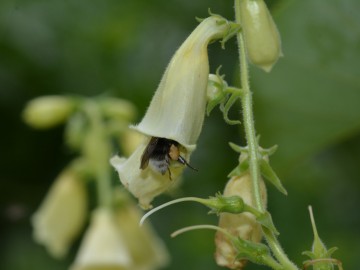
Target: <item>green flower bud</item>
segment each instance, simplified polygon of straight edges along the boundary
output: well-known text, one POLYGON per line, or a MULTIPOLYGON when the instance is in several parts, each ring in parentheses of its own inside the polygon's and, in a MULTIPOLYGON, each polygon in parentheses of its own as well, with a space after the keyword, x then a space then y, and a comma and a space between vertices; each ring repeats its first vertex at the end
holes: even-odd
POLYGON ((23 112, 23 118, 26 123, 31 126, 35 128, 41 129, 45 129, 50 128, 65 122, 67 118, 71 115, 75 108, 76 104, 75 100, 71 98, 62 96, 45 96, 43 97, 36 98, 28 102, 23 112))
POLYGON ((304 250, 303 255, 309 256, 311 260, 309 261, 304 262, 304 265, 312 265, 313 269, 314 270, 333 270, 334 268, 333 264, 340 264, 341 266, 341 262, 331 258, 333 252, 337 250, 337 248, 335 247, 328 249, 326 247, 322 240, 320 239, 316 226, 311 206, 309 206, 310 217, 312 225, 314 237, 314 239, 311 251, 305 251, 304 250))
POLYGON ((220 194, 215 197, 210 197, 210 199, 199 199, 199 203, 200 202, 209 207, 213 210, 211 211, 217 213, 232 213, 237 214, 241 213, 245 211, 245 205, 243 200, 239 196, 235 196, 225 197, 220 194))
POLYGON ((273 66, 282 55, 280 35, 271 15, 266 5, 263 0, 240 0, 240 6, 241 24, 244 35, 248 58, 251 63, 261 68, 267 72, 271 71, 273 66))
MULTIPOLYGON (((224 213, 220 213, 219 227, 224 229, 237 238, 250 241, 258 244, 262 238, 262 234, 261 225, 256 220, 255 216, 248 212, 238 214, 224 213)), ((216 247, 215 259, 218 265, 227 267, 231 269, 242 269, 246 263, 246 260, 237 260, 238 252, 237 248, 233 244, 231 240, 222 233, 216 233, 215 239, 216 247)), ((252 187, 251 179, 249 174, 246 174, 240 177, 233 177, 228 181, 223 194, 225 196, 233 196, 235 195, 241 197, 246 204, 253 207, 255 206, 253 200, 251 191, 252 187)), ((267 197, 265 185, 263 181, 261 181, 261 192, 264 204, 266 205, 267 197)))

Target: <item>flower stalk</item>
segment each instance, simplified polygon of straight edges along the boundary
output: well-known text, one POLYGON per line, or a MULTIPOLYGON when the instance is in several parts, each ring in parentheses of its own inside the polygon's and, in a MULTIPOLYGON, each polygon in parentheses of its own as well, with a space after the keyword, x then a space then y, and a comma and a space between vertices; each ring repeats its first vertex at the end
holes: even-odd
MULTIPOLYGON (((240 67, 240 74, 241 88, 243 92, 242 95, 241 102, 243 114, 243 123, 248 147, 249 163, 249 170, 252 180, 253 194, 256 207, 260 212, 264 212, 260 189, 260 181, 261 177, 258 150, 259 148, 255 130, 253 111, 252 93, 250 88, 248 68, 247 49, 245 43, 243 32, 237 32, 237 38, 240 67)), ((298 269, 288 258, 284 252, 274 233, 270 230, 263 227, 263 232, 268 244, 276 258, 285 269, 293 270, 298 269)), ((241 22, 241 13, 240 8, 242 0, 235 0, 235 20, 239 25, 241 22)))
POLYGON ((99 205, 106 208, 111 206, 112 200, 112 194, 111 175, 110 168, 108 165, 108 158, 111 154, 111 146, 110 146, 105 133, 105 128, 101 117, 101 113, 97 104, 89 99, 84 102, 84 110, 87 115, 90 122, 90 127, 86 137, 84 141, 84 154, 88 159, 88 161, 94 172, 95 177, 97 181, 98 189, 98 195, 99 205))

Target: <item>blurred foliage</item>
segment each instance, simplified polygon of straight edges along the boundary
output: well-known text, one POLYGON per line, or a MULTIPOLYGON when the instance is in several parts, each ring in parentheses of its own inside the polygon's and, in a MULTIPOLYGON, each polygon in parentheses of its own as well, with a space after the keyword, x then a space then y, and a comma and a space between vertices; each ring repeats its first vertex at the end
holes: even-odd
MULTIPOLYGON (((49 257, 44 248, 33 243, 29 218, 38 206, 56 175, 73 155, 65 150, 61 128, 48 131, 33 131, 21 121, 21 110, 28 99, 47 94, 82 94, 90 96, 105 93, 131 100, 143 113, 146 108, 170 57, 197 23, 195 17, 206 17, 208 8, 228 18, 233 18, 232 1, 155 0, 149 1, 21 0, 1 0, 0 6, 0 110, 2 129, 0 136, 0 259, 3 270, 44 269, 66 269, 74 257, 76 249, 65 261, 57 261, 49 257)), ((257 130, 261 135, 261 143, 265 148, 278 143, 279 149, 271 161, 289 193, 287 198, 269 186, 269 208, 276 226, 281 233, 280 240, 290 257, 299 265, 306 258, 300 253, 311 248, 312 234, 307 205, 312 204, 320 236, 328 246, 339 246, 335 257, 343 261, 344 269, 355 269, 360 251, 360 213, 358 209, 360 202, 360 71, 357 66, 360 61, 360 2, 356 0, 285 0, 268 1, 282 36, 284 56, 269 75, 253 67, 251 72, 257 130)), ((237 155, 228 148, 228 140, 242 145, 236 128, 224 124, 219 111, 215 110, 207 120, 191 164, 201 169, 198 173, 187 171, 181 190, 173 196, 183 195, 204 197, 213 195, 224 187, 227 173, 237 164, 237 155)), ((207 210, 200 206, 184 203, 158 213, 151 219, 161 237, 165 240, 173 257, 171 265, 167 269, 218 269, 213 258, 214 248, 213 231, 192 232, 171 240, 169 234, 180 227, 206 223, 217 224, 217 218, 206 214, 207 210)), ((235 42, 229 41, 224 52, 217 43, 209 46, 212 71, 221 63, 228 82, 236 85, 237 53, 235 42)), ((168 200, 171 196, 163 196, 154 201, 155 205, 168 200)), ((248 269, 261 269, 250 265, 248 269)), ((239 112, 233 112, 232 120, 239 112)))

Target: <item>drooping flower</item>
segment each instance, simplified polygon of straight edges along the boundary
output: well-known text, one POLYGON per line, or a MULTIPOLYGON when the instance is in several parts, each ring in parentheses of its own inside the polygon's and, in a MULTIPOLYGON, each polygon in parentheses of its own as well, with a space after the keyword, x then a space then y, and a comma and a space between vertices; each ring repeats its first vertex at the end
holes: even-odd
MULTIPOLYGON (((246 212, 240 214, 220 213, 219 226, 227 231, 231 234, 242 239, 257 243, 261 241, 262 235, 261 225, 256 220, 253 214, 246 212)), ((217 232, 215 237, 216 249, 215 258, 218 265, 227 267, 231 269, 241 269, 245 266, 246 261, 236 259, 238 252, 229 238, 221 232, 217 232)), ((251 189, 252 187, 250 174, 246 174, 242 176, 234 176, 228 181, 223 194, 225 196, 232 196, 236 195, 241 197, 245 203, 251 206, 254 206, 251 189)), ((267 197, 265 184, 262 179, 260 187, 261 189, 262 200, 266 206, 267 197)))
POLYGON ((156 91, 145 115, 141 122, 132 128, 147 136, 146 140, 140 145, 128 159, 116 157, 112 158, 111 163, 118 172, 122 183, 139 201, 140 205, 144 208, 151 208, 150 204, 154 197, 168 189, 182 173, 184 166, 177 161, 173 162, 172 158, 165 153, 168 162, 164 165, 169 167, 161 172, 149 166, 142 168, 141 160, 144 152, 152 138, 158 138, 169 140, 178 146, 179 154, 185 161, 189 161, 190 154, 196 147, 196 143, 202 128, 206 107, 206 94, 209 71, 207 48, 210 41, 221 38, 226 34, 229 28, 226 20, 219 16, 214 15, 202 21, 180 47, 171 60, 156 91))
POLYGON ((117 226, 112 210, 107 208, 101 208, 94 210, 90 226, 86 232, 74 263, 70 268, 72 270, 126 270, 131 269, 132 260, 123 235, 117 226))
POLYGON ((167 265, 169 261, 169 255, 164 244, 154 231, 150 223, 145 223, 140 228, 139 223, 143 214, 137 206, 128 201, 123 205, 121 205, 115 210, 114 215, 120 231, 121 231, 124 237, 124 240, 129 251, 133 263, 130 269, 133 270, 154 270, 167 265))
POLYGON ((80 232, 86 220, 87 200, 87 195, 84 184, 84 181, 76 171, 70 168, 61 173, 55 181, 40 207, 32 217, 32 224, 34 228, 34 238, 38 243, 43 244, 51 255, 57 258, 60 258, 65 256, 74 239, 80 232))

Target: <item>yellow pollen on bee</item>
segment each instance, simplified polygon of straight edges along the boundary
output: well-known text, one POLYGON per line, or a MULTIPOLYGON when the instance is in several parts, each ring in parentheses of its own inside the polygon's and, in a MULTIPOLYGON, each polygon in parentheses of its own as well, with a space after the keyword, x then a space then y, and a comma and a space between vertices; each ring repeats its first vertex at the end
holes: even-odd
POLYGON ((178 160, 180 155, 180 152, 178 147, 173 144, 170 147, 169 152, 169 154, 168 152, 170 158, 173 160, 178 160))

